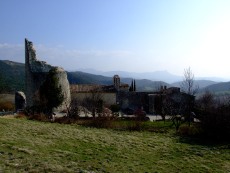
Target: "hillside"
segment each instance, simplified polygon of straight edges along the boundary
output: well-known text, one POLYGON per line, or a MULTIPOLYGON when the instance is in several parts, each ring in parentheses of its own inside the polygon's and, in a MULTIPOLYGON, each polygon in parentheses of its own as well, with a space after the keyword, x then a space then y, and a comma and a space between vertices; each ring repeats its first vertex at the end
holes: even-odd
POLYGON ((207 90, 214 93, 230 93, 230 82, 223 82, 219 83, 216 84, 212 85, 211 85, 203 89, 203 91, 207 90))
POLYGON ((11 93, 16 91, 17 90, 22 90, 23 92, 24 88, 25 74, 24 65, 23 63, 19 63, 6 60, 1 61, 0 59, 0 93, 3 92, 7 92, 11 93))
POLYGON ((94 84, 111 85, 112 83, 112 79, 111 77, 107 77, 100 75, 95 75, 87 73, 81 72, 82 71, 77 71, 75 72, 67 72, 68 79, 70 84, 94 84))
MULTIPOLYGON (((214 84, 215 84, 219 83, 214 81, 208 80, 195 80, 194 83, 195 86, 199 86, 199 89, 201 89, 214 84)), ((170 84, 176 87, 181 87, 182 81, 178 82, 177 82, 170 84)))
MULTIPOLYGON (((96 75, 78 71, 74 72, 68 72, 68 79, 71 85, 72 84, 97 84, 106 85, 110 85, 114 82, 113 81, 112 77, 108 77, 100 75, 96 75)), ((153 81, 145 79, 136 79, 136 87, 137 91, 154 91, 160 88, 161 85, 170 86, 170 85, 164 82, 160 81, 153 81)), ((122 78, 121 76, 121 83, 125 83, 130 85, 133 78, 122 78)))
POLYGON ((228 172, 230 169, 229 161, 230 155, 230 151, 227 145, 210 146, 198 145, 194 143, 190 144, 184 140, 175 135, 174 130, 162 133, 146 132, 136 132, 109 130, 105 129, 88 128, 77 125, 68 125, 53 123, 33 121, 24 119, 4 118, 0 118, 0 144, 0 172, 96 172, 159 172, 163 173, 174 172, 228 172))

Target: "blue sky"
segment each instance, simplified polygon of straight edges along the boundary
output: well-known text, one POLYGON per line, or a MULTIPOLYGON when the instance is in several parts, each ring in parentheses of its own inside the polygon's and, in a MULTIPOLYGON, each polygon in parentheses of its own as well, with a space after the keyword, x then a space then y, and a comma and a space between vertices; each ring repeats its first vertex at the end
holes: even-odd
POLYGON ((191 68, 196 77, 205 76, 207 77, 212 76, 222 77, 230 79, 230 69, 228 64, 230 56, 230 0, 39 0, 35 1, 27 0, 0 0, 0 59, 7 59, 20 62, 24 62, 24 39, 27 38, 33 42, 39 59, 45 61, 50 64, 61 66, 67 70, 74 70, 88 68, 104 71, 120 70, 134 72, 148 72, 160 70, 166 70, 174 74, 182 75, 185 68, 191 67, 191 68))

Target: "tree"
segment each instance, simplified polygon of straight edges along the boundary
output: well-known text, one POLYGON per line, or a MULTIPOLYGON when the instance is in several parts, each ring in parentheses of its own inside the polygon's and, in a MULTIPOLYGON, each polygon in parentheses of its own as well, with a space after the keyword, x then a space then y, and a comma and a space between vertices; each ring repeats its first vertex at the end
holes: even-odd
POLYGON ((132 79, 131 85, 129 89, 129 91, 133 91, 133 81, 132 79))
POLYGON ((136 83, 134 79, 133 86, 133 91, 136 91, 136 83))
POLYGON ((197 86, 195 86, 194 81, 194 75, 190 67, 186 69, 184 69, 184 78, 182 83, 181 86, 182 91, 190 95, 194 95, 193 96, 198 92, 199 87, 197 86))
POLYGON ((6 79, 3 77, 2 73, 0 73, 0 93, 8 93, 12 92, 12 90, 11 85, 10 87, 6 79))
POLYGON ((129 89, 129 91, 136 91, 136 84, 135 80, 132 80, 131 85, 129 89))
POLYGON ((80 102, 75 98, 73 99, 72 97, 70 105, 69 104, 69 108, 67 105, 67 113, 68 117, 75 119, 79 118, 80 116, 80 102))
POLYGON ((186 93, 188 96, 186 98, 186 112, 185 110, 186 114, 185 117, 188 121, 189 122, 189 126, 190 126, 191 120, 191 112, 193 107, 195 94, 197 93, 199 87, 194 85, 194 73, 193 75, 192 71, 190 67, 184 70, 184 79, 181 85, 181 87, 182 91, 186 93))
POLYGON ((211 137, 211 139, 213 139, 230 140, 230 103, 230 98, 226 99, 221 102, 218 101, 220 100, 216 100, 214 95, 208 91, 207 91, 197 100, 196 109, 197 117, 200 121, 200 125, 205 137, 211 137))
POLYGON ((96 89, 95 89, 91 91, 89 97, 86 97, 83 101, 83 106, 87 108, 92 114, 93 118, 97 117, 96 116, 96 113, 100 114, 101 112, 102 114, 103 109, 103 105, 102 94, 96 89))
POLYGON ((50 115, 53 111, 53 109, 58 107, 63 101, 64 100, 64 96, 62 92, 62 90, 58 83, 58 80, 56 76, 56 68, 54 68, 49 71, 49 72, 44 83, 43 84, 40 88, 39 92, 40 100, 40 105, 43 110, 44 113, 48 113, 50 115))

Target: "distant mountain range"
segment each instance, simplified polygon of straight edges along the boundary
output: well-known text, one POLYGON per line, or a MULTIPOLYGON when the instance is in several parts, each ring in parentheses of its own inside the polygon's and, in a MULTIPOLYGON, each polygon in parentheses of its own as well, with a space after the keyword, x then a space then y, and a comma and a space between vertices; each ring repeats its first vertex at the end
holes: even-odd
MULTIPOLYGON (((91 70, 93 74, 80 71, 71 72, 67 72, 68 79, 71 84, 93 84, 110 85, 113 83, 112 79, 113 75, 118 74, 120 77, 122 82, 130 85, 132 80, 135 78, 137 91, 154 91, 158 90, 162 86, 166 86, 168 87, 173 86, 180 87, 180 82, 175 82, 170 84, 163 81, 171 81, 178 80, 178 81, 183 79, 182 77, 173 75, 166 71, 158 71, 150 73, 131 73, 122 71, 100 72, 91 70)), ((25 73, 25 65, 22 63, 13 62, 8 60, 0 60, 0 92, 13 92, 17 90, 21 90, 24 91, 25 73)), ((209 80, 197 80, 194 85, 199 85, 200 91, 209 90, 215 92, 224 92, 230 90, 230 82, 217 82, 209 80)))
MULTIPOLYGON (((124 78, 129 78, 142 79, 146 79, 154 81, 163 81, 170 84, 181 81, 183 80, 183 76, 180 76, 172 74, 167 71, 159 71, 140 73, 133 72, 119 71, 111 71, 105 72, 92 69, 80 69, 79 71, 92 74, 100 75, 110 77, 116 74, 124 78)), ((215 77, 197 77, 196 80, 212 81, 221 82, 226 81, 226 79, 215 77)))
POLYGON ((101 75, 105 76, 110 77, 116 74, 124 78, 144 79, 147 79, 153 81, 163 81, 169 83, 176 82, 174 81, 179 81, 183 79, 182 76, 180 76, 174 75, 166 71, 158 71, 152 72, 138 73, 134 72, 118 71, 112 71, 104 72, 91 69, 81 69, 80 71, 93 74, 101 75))

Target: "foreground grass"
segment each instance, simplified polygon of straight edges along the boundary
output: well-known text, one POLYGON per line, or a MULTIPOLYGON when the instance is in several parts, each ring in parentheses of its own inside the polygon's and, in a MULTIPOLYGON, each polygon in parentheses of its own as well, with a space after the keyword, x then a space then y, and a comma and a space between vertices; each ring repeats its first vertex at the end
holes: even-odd
POLYGON ((190 144, 181 142, 180 138, 174 135, 173 132, 163 133, 139 132, 130 132, 90 128, 83 127, 75 125, 69 125, 31 121, 25 119, 5 118, 0 118, 0 172, 224 172, 230 172, 230 154, 229 145, 207 146, 194 144, 190 144))

